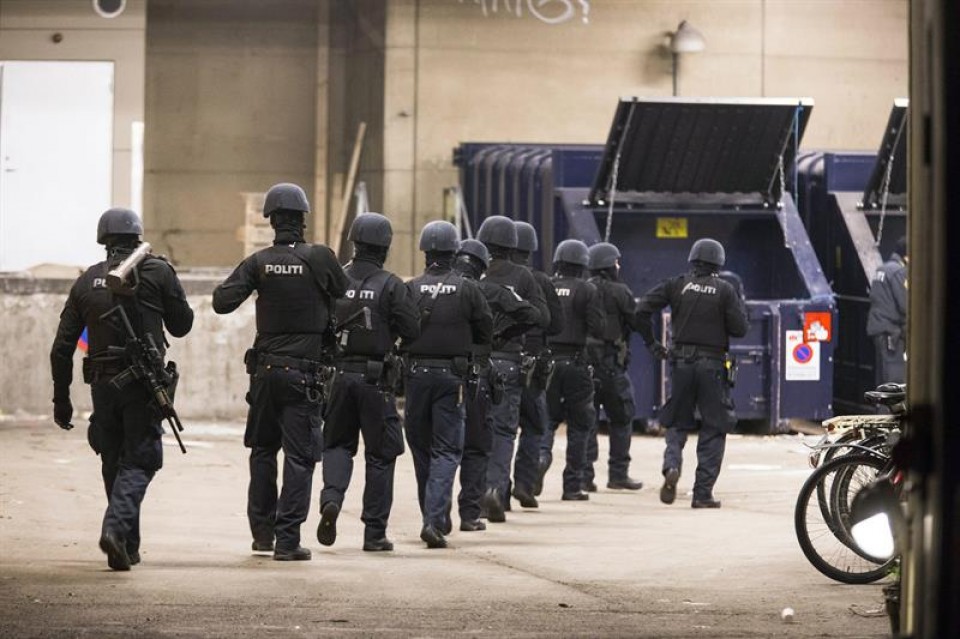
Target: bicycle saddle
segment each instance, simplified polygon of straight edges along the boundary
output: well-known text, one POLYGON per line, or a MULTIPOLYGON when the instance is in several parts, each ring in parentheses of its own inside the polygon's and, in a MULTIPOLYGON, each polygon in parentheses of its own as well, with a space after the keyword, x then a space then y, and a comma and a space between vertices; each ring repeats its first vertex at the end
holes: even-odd
POLYGON ((872 404, 878 405, 891 406, 904 402, 906 397, 906 384, 887 383, 878 386, 876 390, 865 392, 864 396, 866 401, 872 404))

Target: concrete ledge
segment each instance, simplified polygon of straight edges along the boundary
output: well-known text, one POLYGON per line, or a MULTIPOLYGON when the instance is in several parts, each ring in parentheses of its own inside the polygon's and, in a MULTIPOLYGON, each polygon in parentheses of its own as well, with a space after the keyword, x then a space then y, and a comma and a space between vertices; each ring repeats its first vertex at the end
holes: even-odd
MULTIPOLYGON (((181 272, 181 278, 195 316, 193 331, 184 339, 170 339, 169 357, 178 362, 182 376, 177 395, 177 407, 182 416, 190 418, 237 418, 245 415, 247 406, 244 399, 248 384, 242 361, 244 352, 252 343, 255 335, 254 306, 252 299, 231 315, 222 316, 213 313, 211 292, 230 271, 222 269, 181 272)), ((49 355, 64 302, 74 279, 61 277, 35 277, 28 274, 0 274, 0 343, 4 344, 3 365, 0 369, 0 414, 24 413, 42 415, 51 413, 52 388, 49 355)), ((75 358, 71 397, 77 411, 91 411, 89 391, 80 378, 82 354, 78 351, 75 358)))

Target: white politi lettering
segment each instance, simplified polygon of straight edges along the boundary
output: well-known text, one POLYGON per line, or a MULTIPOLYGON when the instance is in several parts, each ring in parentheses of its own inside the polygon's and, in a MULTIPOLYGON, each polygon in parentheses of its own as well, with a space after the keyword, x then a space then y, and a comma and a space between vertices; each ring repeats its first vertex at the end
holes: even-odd
POLYGON ((267 264, 265 267, 265 274, 284 275, 303 275, 303 265, 273 264, 267 264))
MULTIPOLYGON (((371 290, 363 290, 359 292, 359 300, 375 300, 375 291, 371 290)), ((356 290, 348 290, 345 295, 346 298, 351 300, 358 297, 356 290)))
POLYGON ((702 294, 714 295, 717 294, 717 288, 713 286, 697 284, 693 282, 689 282, 683 287, 681 294, 687 293, 687 291, 691 291, 702 294))
POLYGON ((457 286, 453 284, 446 284, 442 285, 438 284, 421 284, 420 289, 420 294, 434 294, 445 295, 452 294, 457 292, 457 286))
POLYGON ((557 288, 556 290, 558 297, 567 297, 571 296, 571 289, 569 288, 557 288))
POLYGON ((98 289, 107 288, 106 279, 104 278, 94 278, 92 284, 92 288, 98 289))

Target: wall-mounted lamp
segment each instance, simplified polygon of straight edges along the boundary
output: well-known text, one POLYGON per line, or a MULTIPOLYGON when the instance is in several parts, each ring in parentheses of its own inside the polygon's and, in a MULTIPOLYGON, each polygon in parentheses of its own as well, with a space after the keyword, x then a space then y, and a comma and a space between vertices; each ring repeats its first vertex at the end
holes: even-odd
POLYGON ((126 6, 127 0, 92 0, 93 10, 100 16, 106 18, 114 18, 122 14, 126 6))
POLYGON ((678 79, 680 59, 680 54, 693 53, 698 53, 704 51, 706 44, 703 35, 689 24, 686 20, 680 22, 676 31, 670 35, 670 42, 669 46, 672 56, 673 64, 672 68, 673 90, 673 95, 678 96, 678 79))

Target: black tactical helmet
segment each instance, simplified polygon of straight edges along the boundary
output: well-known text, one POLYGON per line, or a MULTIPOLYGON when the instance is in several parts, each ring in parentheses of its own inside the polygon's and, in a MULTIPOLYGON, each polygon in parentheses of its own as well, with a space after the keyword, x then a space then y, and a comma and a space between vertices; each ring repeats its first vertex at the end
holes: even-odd
POLYGON ((517 233, 517 250, 530 253, 535 252, 538 248, 538 241, 536 231, 532 225, 523 221, 514 221, 517 233))
POLYGON ((421 231, 419 247, 421 251, 426 252, 430 251, 447 252, 456 252, 459 248, 460 241, 458 229, 452 223, 445 221, 432 221, 425 225, 421 231))
POLYGON ((908 253, 907 238, 904 236, 899 237, 894 246, 893 252, 897 254, 902 257, 908 257, 908 253))
POLYGON ((388 248, 392 241, 392 227, 389 219, 379 213, 367 212, 357 216, 351 226, 348 237, 350 241, 388 248))
POLYGON ((692 247, 688 258, 688 262, 701 262, 720 267, 725 264, 725 252, 724 248, 718 241, 709 238, 705 238, 696 241, 692 247))
POLYGON ((97 230, 97 242, 100 244, 106 244, 106 238, 110 235, 135 235, 139 236, 143 234, 143 228, 142 223, 139 217, 134 211, 124 208, 110 208, 103 213, 99 220, 97 230))
POLYGON ((269 218, 272 213, 282 210, 296 211, 306 213, 310 213, 310 207, 306 194, 302 188, 292 183, 280 183, 271 187, 266 194, 264 203, 263 212, 264 217, 269 218))
POLYGON ((614 267, 621 256, 619 249, 613 244, 605 242, 600 242, 589 246, 589 270, 600 270, 614 267))
POLYGON ((513 221, 504 216, 495 215, 485 219, 481 225, 477 233, 477 239, 485 244, 489 246, 496 246, 511 249, 516 249, 518 245, 518 233, 513 221))
POLYGON ((458 254, 469 255, 476 258, 483 263, 484 267, 488 267, 490 258, 489 252, 486 246, 480 241, 473 239, 464 239, 460 244, 458 254))
POLYGON ((585 243, 579 240, 573 239, 567 239, 558 244, 555 251, 553 263, 567 263, 583 267, 587 267, 589 263, 589 251, 585 243))

